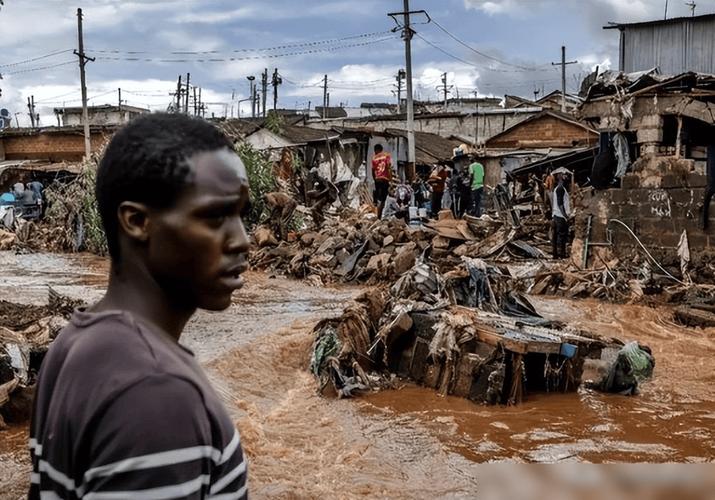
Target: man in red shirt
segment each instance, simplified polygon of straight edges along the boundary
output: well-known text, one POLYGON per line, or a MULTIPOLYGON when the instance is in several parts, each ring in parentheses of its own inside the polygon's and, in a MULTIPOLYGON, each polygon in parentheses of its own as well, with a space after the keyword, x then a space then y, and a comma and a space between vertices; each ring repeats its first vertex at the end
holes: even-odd
POLYGON ((392 161, 391 156, 388 152, 384 152, 381 144, 374 145, 374 155, 372 161, 372 170, 373 178, 375 183, 374 200, 378 207, 378 218, 381 218, 386 198, 389 190, 389 186, 392 176, 392 161))

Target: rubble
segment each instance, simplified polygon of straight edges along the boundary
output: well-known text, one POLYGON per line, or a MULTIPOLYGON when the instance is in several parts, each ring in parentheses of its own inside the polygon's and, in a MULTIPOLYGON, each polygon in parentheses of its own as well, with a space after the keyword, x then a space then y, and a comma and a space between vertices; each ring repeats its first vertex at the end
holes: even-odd
MULTIPOLYGON (((461 265, 445 274, 421 259, 389 289, 378 288, 361 297, 338 318, 323 321, 316 326, 311 369, 318 380, 320 393, 324 393, 330 384, 341 397, 392 386, 396 376, 436 389, 442 395, 449 394, 488 404, 518 404, 532 392, 573 391, 580 387, 586 359, 611 358, 611 369, 623 370, 623 358, 617 355, 622 346, 618 341, 599 337, 541 317, 525 296, 510 289, 500 269, 481 260, 463 257, 461 265)), ((629 379, 627 388, 635 390, 636 383, 629 379)), ((614 386, 602 383, 604 390, 611 390, 614 386)))
POLYGON ((66 324, 73 310, 83 303, 63 297, 50 288, 47 306, 22 305, 2 300, 0 304, 0 430, 8 422, 21 422, 29 418, 34 386, 40 365, 51 342, 57 334, 66 324))

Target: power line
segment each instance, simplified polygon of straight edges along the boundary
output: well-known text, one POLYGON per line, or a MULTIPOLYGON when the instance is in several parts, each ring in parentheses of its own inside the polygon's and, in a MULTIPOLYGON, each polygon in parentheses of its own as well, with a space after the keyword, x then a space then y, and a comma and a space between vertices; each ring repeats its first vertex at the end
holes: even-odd
POLYGON ((6 75, 13 75, 38 71, 49 69, 71 64, 75 64, 77 62, 73 60, 74 61, 68 61, 51 65, 44 66, 15 71, 12 72, 4 73, 6 75))
POLYGON ((473 52, 481 56, 507 66, 519 69, 525 71, 540 71, 544 68, 532 67, 528 67, 515 64, 509 62, 490 55, 480 51, 472 47, 442 26, 438 21, 432 19, 432 22, 440 29, 450 37, 473 52))
POLYGON ((236 49, 228 51, 213 50, 211 51, 126 51, 118 49, 87 50, 97 53, 138 55, 145 54, 160 54, 183 55, 207 55, 229 53, 260 52, 272 51, 289 49, 299 47, 309 47, 336 43, 354 39, 379 37, 392 34, 391 30, 377 32, 365 33, 336 38, 306 42, 298 42, 269 47, 236 49))
POLYGON ((351 44, 340 45, 331 47, 318 48, 302 51, 297 51, 285 53, 223 58, 193 59, 178 58, 176 59, 152 58, 132 57, 114 57, 98 56, 96 60, 111 61, 142 62, 181 63, 191 63, 189 62, 202 63, 233 62, 247 60, 257 60, 287 57, 334 51, 348 48, 361 47, 399 38, 395 36, 391 36, 375 40, 351 44))
POLYGON ((63 53, 72 52, 72 49, 64 49, 47 54, 20 61, 11 63, 1 64, 0 63, 0 67, 12 67, 33 62, 44 59, 52 57, 63 53))

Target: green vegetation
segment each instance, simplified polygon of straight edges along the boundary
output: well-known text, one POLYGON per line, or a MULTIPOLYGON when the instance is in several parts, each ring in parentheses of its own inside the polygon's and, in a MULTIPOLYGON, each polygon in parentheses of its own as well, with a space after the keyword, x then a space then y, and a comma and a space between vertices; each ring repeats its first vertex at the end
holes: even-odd
POLYGON ((247 223, 252 226, 258 224, 264 217, 268 216, 263 196, 272 191, 276 191, 276 184, 273 169, 273 162, 271 162, 267 155, 257 150, 248 143, 241 143, 236 146, 236 150, 243 162, 246 168, 250 187, 251 205, 251 210, 247 218, 247 223))

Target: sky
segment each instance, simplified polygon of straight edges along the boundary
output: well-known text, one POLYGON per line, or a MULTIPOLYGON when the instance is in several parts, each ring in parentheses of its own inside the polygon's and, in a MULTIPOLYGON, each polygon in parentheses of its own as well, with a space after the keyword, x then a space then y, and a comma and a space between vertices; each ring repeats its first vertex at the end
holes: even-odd
MULTIPOLYGON (((323 104, 322 78, 327 74, 331 105, 359 106, 361 102, 395 102, 396 74, 405 64, 404 46, 397 23, 386 14, 403 10, 402 0, 74 0, 6 0, 0 11, 0 90, 0 108, 6 108, 21 127, 30 125, 26 99, 33 95, 43 126, 56 124, 53 108, 81 105, 77 55, 77 7, 83 8, 85 52, 96 59, 86 64, 89 105, 116 104, 120 87, 124 104, 166 111, 180 74, 191 73, 191 84, 200 87, 208 115, 250 115, 248 76, 277 68, 283 82, 278 89, 278 108, 301 108, 323 104)), ((568 66, 567 83, 569 92, 577 92, 582 79, 598 65, 602 70, 618 68, 618 31, 602 29, 609 22, 634 22, 663 18, 665 0, 410 0, 410 10, 426 10, 432 21, 420 13, 413 16, 415 34, 412 45, 414 93, 416 98, 437 100, 442 74, 446 72, 451 97, 516 95, 533 98, 535 90, 547 93, 560 87, 560 69, 550 63, 560 61, 562 44, 567 47, 567 59, 579 62, 568 66)), ((690 15, 690 9, 682 0, 669 0, 668 17, 690 15)), ((696 14, 715 13, 715 0, 697 0, 696 14)))

